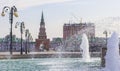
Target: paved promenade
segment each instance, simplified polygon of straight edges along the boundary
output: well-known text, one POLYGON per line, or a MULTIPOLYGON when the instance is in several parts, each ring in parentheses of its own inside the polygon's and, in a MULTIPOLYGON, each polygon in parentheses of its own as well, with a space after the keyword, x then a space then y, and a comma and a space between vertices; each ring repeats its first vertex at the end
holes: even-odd
MULTIPOLYGON (((23 55, 20 55, 20 52, 13 52, 12 56, 11 54, 10 56, 10 52, 0 52, 0 59, 10 59, 8 58, 15 59, 28 58, 50 58, 54 57, 52 58, 57 57, 55 58, 62 56, 60 57, 66 58, 70 57, 71 58, 76 58, 81 57, 81 53, 79 52, 31 52, 27 54, 23 53, 23 55)), ((101 53, 99 52, 93 52, 89 54, 92 56, 90 57, 100 57, 101 55, 101 53)))

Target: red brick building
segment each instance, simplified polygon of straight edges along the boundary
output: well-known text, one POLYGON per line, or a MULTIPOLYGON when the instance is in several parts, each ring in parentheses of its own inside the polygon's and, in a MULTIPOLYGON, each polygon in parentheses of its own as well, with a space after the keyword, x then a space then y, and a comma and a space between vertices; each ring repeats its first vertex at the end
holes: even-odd
POLYGON ((95 27, 93 23, 83 23, 77 24, 79 23, 75 23, 73 24, 64 24, 63 29, 63 39, 66 39, 72 36, 73 35, 77 34, 81 34, 86 33, 89 39, 90 38, 94 38, 95 36, 95 27))
POLYGON ((48 39, 47 38, 45 24, 44 20, 43 11, 42 13, 40 25, 39 34, 38 35, 38 39, 36 39, 36 43, 35 47, 36 45, 36 50, 39 51, 40 49, 39 48, 42 43, 44 45, 44 49, 47 50, 49 50, 50 44, 50 40, 48 39))

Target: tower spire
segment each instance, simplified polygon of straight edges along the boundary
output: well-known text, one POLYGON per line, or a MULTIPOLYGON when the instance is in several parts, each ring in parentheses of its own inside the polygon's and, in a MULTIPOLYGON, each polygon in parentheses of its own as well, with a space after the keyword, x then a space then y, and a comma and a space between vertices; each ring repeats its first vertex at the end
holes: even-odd
POLYGON ((44 18, 43 12, 42 10, 41 21, 40 25, 45 25, 44 18))
POLYGON ((40 26, 38 35, 38 39, 36 39, 36 50, 39 51, 39 49, 41 52, 41 49, 40 49, 39 48, 42 43, 44 45, 43 49, 49 50, 50 45, 49 47, 50 41, 51 40, 47 39, 47 38, 45 25, 43 12, 42 10, 41 19, 40 26))

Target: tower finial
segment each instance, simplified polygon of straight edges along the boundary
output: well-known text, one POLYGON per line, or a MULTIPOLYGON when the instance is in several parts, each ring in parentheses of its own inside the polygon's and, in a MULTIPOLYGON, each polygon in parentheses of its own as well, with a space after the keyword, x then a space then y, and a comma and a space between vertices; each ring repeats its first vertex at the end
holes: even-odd
POLYGON ((43 12, 42 10, 41 21, 40 25, 41 23, 41 25, 45 24, 44 21, 44 17, 43 12))

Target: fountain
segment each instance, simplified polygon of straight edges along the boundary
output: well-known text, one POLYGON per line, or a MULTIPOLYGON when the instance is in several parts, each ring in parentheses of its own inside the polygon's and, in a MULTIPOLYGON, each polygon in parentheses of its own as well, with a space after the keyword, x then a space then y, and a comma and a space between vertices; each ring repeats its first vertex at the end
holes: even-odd
MULTIPOLYGON (((64 47, 67 46, 67 43, 72 42, 71 45, 69 45, 72 49, 73 47, 74 49, 75 45, 79 45, 77 46, 76 47, 78 47, 79 49, 80 37, 79 35, 73 36, 68 40, 60 46, 57 47, 60 48, 56 50, 59 52, 56 52, 56 56, 57 58, 54 57, 54 56, 50 58, 46 58, 42 57, 44 58, 24 59, 14 59, 4 60, 6 59, 0 60, 0 71, 9 71, 7 70, 16 71, 99 71, 100 69, 100 58, 91 58, 90 60, 89 51, 89 45, 88 40, 86 34, 83 34, 82 42, 81 47, 83 50, 83 59, 81 58, 78 57, 80 57, 79 52, 65 52, 65 51, 64 47), (76 56, 74 55, 75 53, 79 55, 76 56), (76 57, 72 57, 71 55, 75 56, 76 57), (75 44, 72 43, 77 43, 75 44), (76 58, 77 56, 78 58, 76 58)), ((41 44, 39 49, 42 51, 44 51, 44 46, 45 45, 41 44)), ((34 57, 33 55, 32 57, 34 57)))
POLYGON ((120 71, 120 61, 119 48, 119 38, 117 33, 115 32, 114 32, 111 37, 112 38, 109 38, 107 46, 107 50, 105 58, 106 63, 105 64, 105 69, 104 67, 103 71, 120 71))
POLYGON ((44 44, 40 44, 40 48, 39 46, 40 51, 44 51, 44 44))
POLYGON ((82 38, 82 42, 80 46, 80 47, 82 50, 82 57, 85 62, 89 62, 90 60, 89 45, 88 39, 86 34, 83 34, 82 38))
MULTIPOLYGON (((73 58, 71 57, 67 58, 63 58, 67 56, 63 56, 62 53, 64 53, 63 47, 65 47, 65 44, 64 44, 60 46, 59 47, 57 55, 60 57, 56 58, 42 58, 26 59, 13 59, 7 60, 3 59, 5 60, 0 60, 0 71, 9 71, 7 70, 16 71, 99 71, 100 69, 100 58, 91 58, 91 62, 87 62, 90 61, 90 56, 88 56, 89 54, 89 48, 87 36, 84 33, 83 37, 81 47, 82 48, 84 52, 83 51, 84 55, 83 53, 83 59, 81 58, 73 58), (85 59, 85 61, 82 60, 85 59)), ((41 44, 40 47, 41 51, 42 50, 41 48, 45 45, 41 44)), ((74 53, 76 52, 72 52, 70 53, 74 53)), ((71 42, 73 39, 72 37, 71 42)), ((74 46, 73 44, 72 46, 74 46)))
POLYGON ((62 54, 63 50, 63 46, 61 45, 62 46, 58 46, 57 52, 59 53, 56 55, 58 58, 62 58, 64 56, 62 54))

